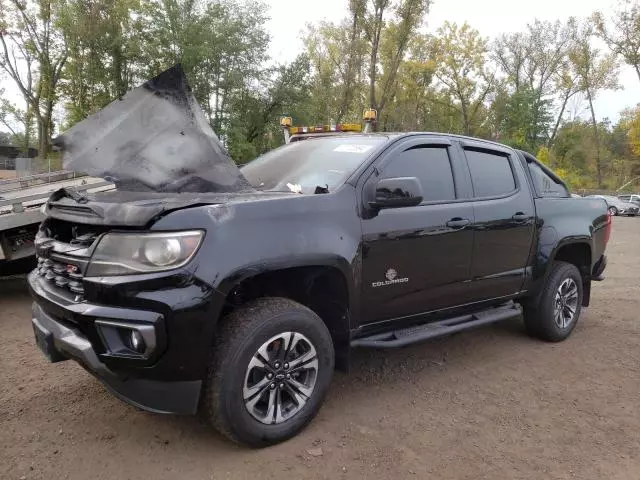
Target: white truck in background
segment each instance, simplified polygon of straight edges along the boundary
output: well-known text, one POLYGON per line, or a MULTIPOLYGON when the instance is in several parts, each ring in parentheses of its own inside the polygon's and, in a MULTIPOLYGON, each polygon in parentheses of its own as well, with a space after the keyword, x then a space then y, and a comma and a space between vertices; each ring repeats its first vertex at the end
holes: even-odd
POLYGON ((89 193, 110 190, 115 188, 114 184, 103 179, 88 176, 68 171, 62 171, 9 179, 0 180, 0 277, 23 273, 30 269, 35 262, 34 238, 40 223, 44 217, 41 208, 53 192, 61 188, 72 188, 80 192, 84 191, 89 193))

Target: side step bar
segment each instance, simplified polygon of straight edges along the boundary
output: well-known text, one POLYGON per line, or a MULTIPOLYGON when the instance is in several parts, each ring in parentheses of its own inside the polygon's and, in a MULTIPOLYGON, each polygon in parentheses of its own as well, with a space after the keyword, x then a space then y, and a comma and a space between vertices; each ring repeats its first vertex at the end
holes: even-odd
POLYGON ((398 330, 354 339, 350 343, 351 347, 395 348, 404 346, 430 339, 447 335, 504 320, 522 317, 522 309, 518 303, 510 302, 507 304, 474 313, 398 330))

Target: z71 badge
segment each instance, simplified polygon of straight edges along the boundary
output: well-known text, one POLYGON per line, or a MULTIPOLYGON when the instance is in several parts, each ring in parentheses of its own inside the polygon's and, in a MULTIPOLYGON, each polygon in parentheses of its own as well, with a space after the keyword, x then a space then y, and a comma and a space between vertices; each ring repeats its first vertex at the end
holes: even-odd
POLYGON ((372 286, 373 288, 390 285, 394 284, 405 283, 409 281, 408 277, 397 278, 397 271, 394 269, 388 269, 385 275, 387 279, 386 281, 372 282, 372 286))

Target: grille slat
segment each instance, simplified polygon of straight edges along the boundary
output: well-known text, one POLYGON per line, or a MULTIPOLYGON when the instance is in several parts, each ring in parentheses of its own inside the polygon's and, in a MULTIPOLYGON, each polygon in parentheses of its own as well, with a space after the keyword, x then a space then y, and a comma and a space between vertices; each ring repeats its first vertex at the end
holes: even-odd
POLYGON ((59 288, 74 294, 75 297, 84 295, 83 281, 85 272, 87 267, 92 246, 102 234, 108 231, 110 227, 83 224, 51 218, 47 218, 42 224, 39 231, 40 239, 43 243, 50 242, 52 248, 47 252, 46 257, 38 257, 38 263, 37 270, 42 278, 59 288))
POLYGON ((45 259, 38 257, 38 273, 48 281, 61 288, 65 288, 76 294, 84 295, 84 289, 82 283, 83 275, 79 270, 75 272, 68 266, 79 267, 70 263, 65 263, 50 259, 45 259))

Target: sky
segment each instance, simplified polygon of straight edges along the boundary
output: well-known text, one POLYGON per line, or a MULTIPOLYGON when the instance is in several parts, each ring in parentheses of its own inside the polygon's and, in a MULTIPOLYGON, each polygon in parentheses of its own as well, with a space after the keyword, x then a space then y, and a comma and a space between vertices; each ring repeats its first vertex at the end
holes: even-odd
MULTIPOLYGON (((465 20, 485 37, 495 37, 503 33, 521 31, 536 18, 553 21, 557 19, 564 20, 570 16, 585 17, 598 9, 606 15, 613 10, 615 0, 538 0, 532 1, 510 0, 434 0, 426 19, 426 31, 434 32, 445 20, 462 24, 465 20)), ((301 34, 306 24, 326 20, 337 22, 346 15, 348 0, 323 0, 316 2, 292 2, 288 0, 268 0, 270 19, 266 26, 271 36, 270 54, 274 62, 283 63, 293 60, 303 49, 301 34)), ((640 102, 640 81, 632 68, 624 65, 621 69, 620 81, 622 89, 615 91, 604 91, 599 94, 595 102, 595 109, 598 119, 609 118, 612 122, 616 122, 621 111, 640 102)), ((0 79, 0 88, 5 88, 6 97, 22 103, 17 88, 9 81, 0 79)), ((569 115, 587 116, 585 103, 579 99, 570 105, 569 115)))
MULTIPOLYGON (((615 2, 611 0, 538 0, 532 1, 510 0, 434 0, 426 19, 427 31, 433 32, 446 21, 461 23, 467 22, 485 37, 495 37, 503 33, 522 31, 535 19, 554 21, 557 19, 564 20, 571 16, 586 17, 597 9, 606 15, 613 11, 615 2)), ((271 50, 271 57, 279 62, 292 61, 303 48, 300 34, 306 23, 327 20, 337 22, 347 14, 347 0, 321 0, 315 8, 316 2, 290 2, 286 0, 269 0, 271 18, 267 27, 272 37, 271 50)), ((640 103, 640 80, 631 67, 623 66, 620 77, 621 90, 601 92, 596 99, 594 107, 598 118, 609 118, 612 122, 616 122, 622 109, 640 103)), ((575 101, 569 114, 587 115, 584 102, 575 101)))

